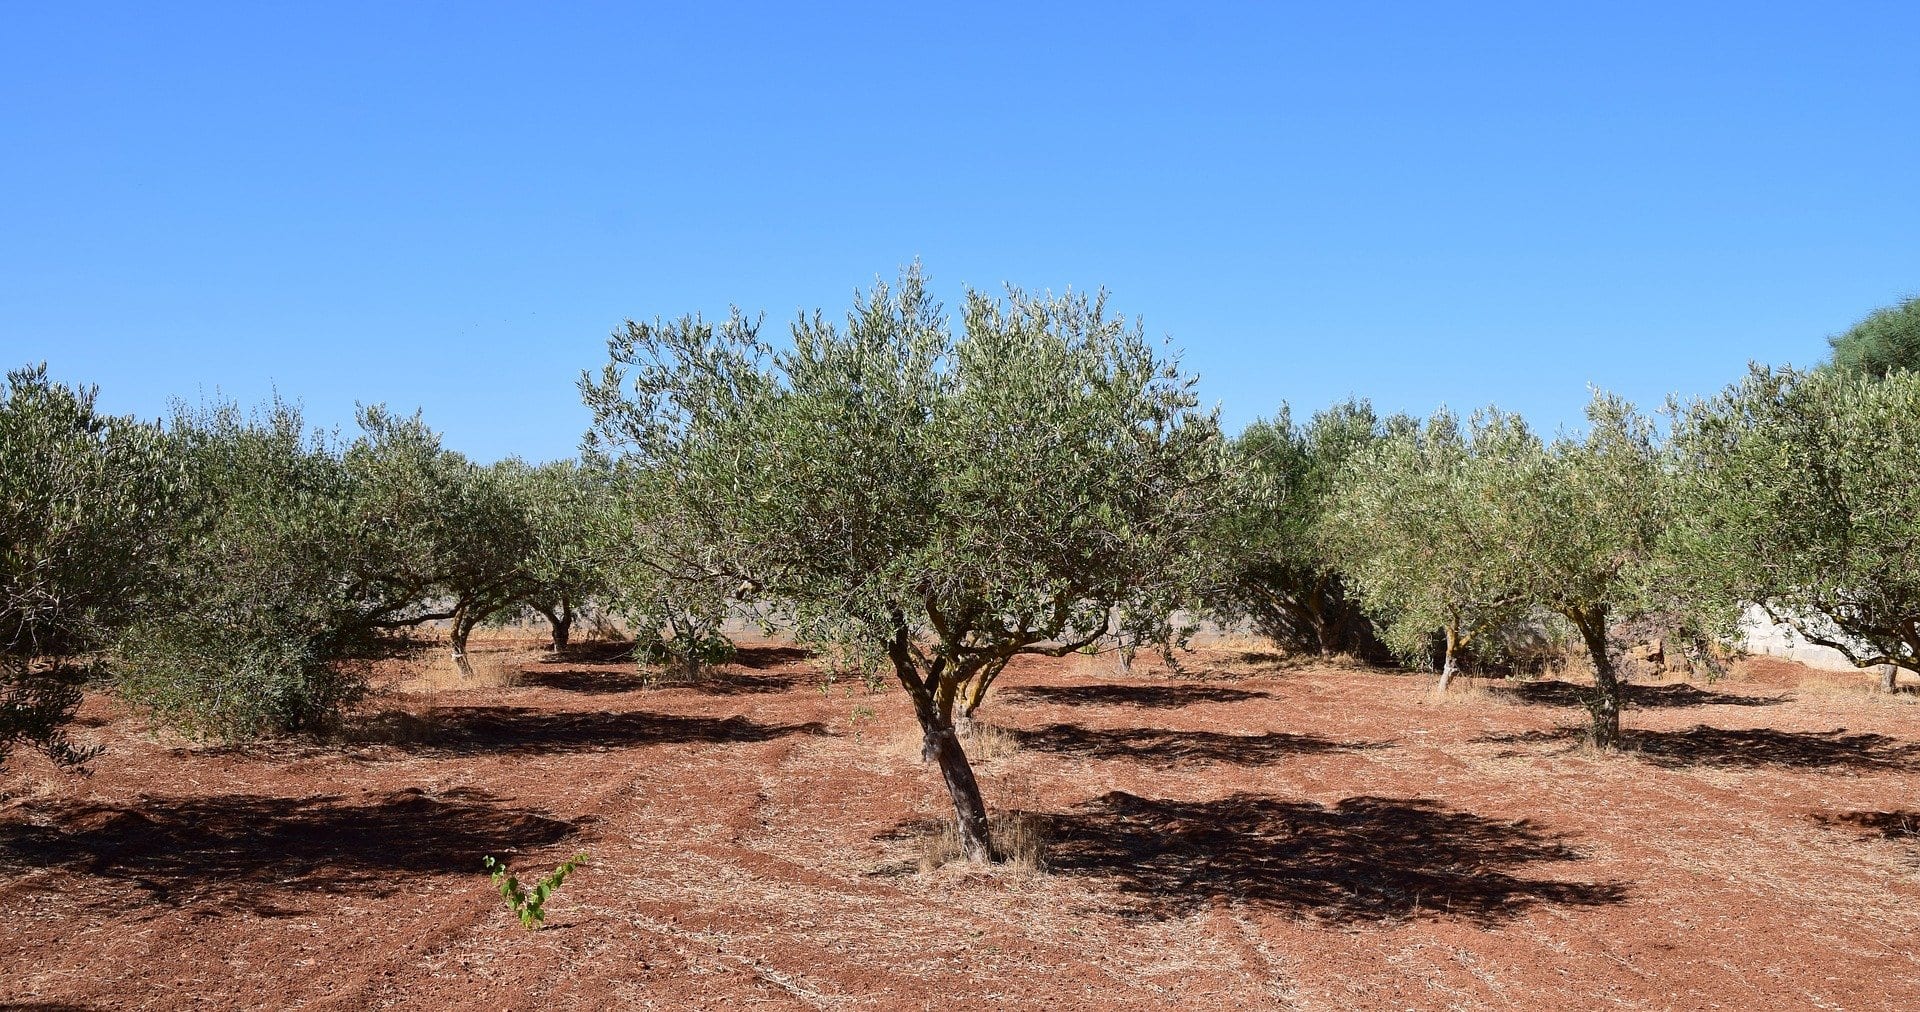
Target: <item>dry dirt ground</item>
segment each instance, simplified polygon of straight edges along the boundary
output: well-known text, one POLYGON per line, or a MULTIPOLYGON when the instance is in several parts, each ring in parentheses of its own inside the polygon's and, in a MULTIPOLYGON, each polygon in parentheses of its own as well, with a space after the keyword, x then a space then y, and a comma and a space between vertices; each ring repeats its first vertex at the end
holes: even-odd
POLYGON ((1582 720, 1574 686, 1554 681, 1467 687, 1456 700, 1434 702, 1428 676, 1309 666, 1227 651, 1201 656, 1178 678, 1154 666, 1123 677, 1102 657, 1017 664, 981 712, 1022 744, 980 769, 990 806, 1029 812, 1050 836, 1044 872, 919 867, 925 827, 945 813, 934 771, 918 763, 903 695, 842 681, 827 687, 803 653, 760 643, 707 685, 646 688, 628 665, 590 653, 560 660, 496 640, 491 686, 396 690, 378 699, 355 744, 292 744, 226 750, 151 734, 104 698, 87 701, 81 732, 110 746, 86 779, 54 772, 23 752, 0 779, 0 998, 19 1008, 937 1008, 1847 1008, 1920 1008, 1920 974, 1911 947, 1920 913, 1920 812, 1912 812, 1920 707, 1826 684, 1792 665, 1758 661, 1719 683, 1636 686, 1628 755, 1591 755, 1564 730, 1582 720), (591 859, 552 899, 548 928, 532 934, 513 921, 480 868, 486 854, 536 873, 581 850, 591 859))

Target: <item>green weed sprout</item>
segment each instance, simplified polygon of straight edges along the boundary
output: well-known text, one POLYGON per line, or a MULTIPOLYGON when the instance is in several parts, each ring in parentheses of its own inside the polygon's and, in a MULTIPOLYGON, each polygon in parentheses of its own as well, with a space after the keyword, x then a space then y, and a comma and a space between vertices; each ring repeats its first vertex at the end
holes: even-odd
POLYGON ((520 882, 503 863, 490 856, 484 857, 484 865, 502 896, 527 930, 538 930, 544 922, 546 901, 575 869, 587 861, 588 854, 580 853, 566 860, 529 890, 524 889, 520 882))

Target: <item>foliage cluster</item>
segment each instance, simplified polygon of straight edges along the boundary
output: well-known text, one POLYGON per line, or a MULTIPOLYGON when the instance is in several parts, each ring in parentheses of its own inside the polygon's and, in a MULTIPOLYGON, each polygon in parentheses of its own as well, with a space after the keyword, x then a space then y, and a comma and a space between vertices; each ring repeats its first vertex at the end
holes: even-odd
POLYGON ((1829 370, 1808 372, 1754 367, 1745 379, 1717 397, 1688 405, 1678 414, 1674 441, 1678 480, 1674 554, 1690 562, 1681 592, 1693 598, 1756 604, 1775 620, 1789 624, 1808 640, 1837 650, 1861 667, 1882 666, 1889 688, 1896 668, 1920 673, 1920 505, 1910 491, 1920 484, 1920 372, 1900 370, 1881 378, 1829 370))
POLYGON ((503 863, 490 856, 483 858, 483 864, 501 895, 522 925, 529 931, 537 930, 544 925, 546 902, 573 871, 588 861, 588 855, 581 853, 568 858, 528 890, 503 863))
POLYGON ((1874 311, 1847 331, 1830 339, 1832 368, 1838 372, 1879 378, 1897 370, 1920 371, 1920 295, 1874 311))
POLYGON ((99 414, 94 388, 74 388, 50 381, 44 365, 10 372, 0 396, 0 762, 18 743, 32 744, 67 764, 83 761, 88 752, 71 744, 62 731, 78 704, 85 673, 82 659, 105 647, 146 604, 162 569, 166 519, 180 482, 159 428, 127 418, 99 414))
POLYGON ((1209 617, 1225 626, 1247 625, 1285 650, 1326 655, 1342 653, 1373 660, 1385 660, 1386 650, 1375 624, 1349 586, 1352 569, 1330 537, 1329 510, 1341 476, 1351 461, 1391 435, 1405 433, 1413 422, 1401 417, 1381 420, 1366 401, 1350 400, 1315 414, 1306 425, 1296 424, 1284 404, 1275 420, 1255 422, 1232 443, 1224 507, 1207 542, 1213 576, 1202 608, 1209 617))

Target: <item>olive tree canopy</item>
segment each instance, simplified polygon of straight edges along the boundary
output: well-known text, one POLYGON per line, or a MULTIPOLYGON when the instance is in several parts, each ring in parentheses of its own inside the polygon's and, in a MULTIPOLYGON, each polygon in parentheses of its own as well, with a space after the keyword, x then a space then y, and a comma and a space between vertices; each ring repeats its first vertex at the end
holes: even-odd
POLYGON ((1896 370, 1920 371, 1920 296, 1875 311, 1843 333, 1830 339, 1832 367, 1839 372, 1876 377, 1882 377, 1896 370))
POLYGON ((1347 653, 1373 660, 1387 659, 1376 629, 1351 592, 1340 554, 1327 540, 1326 519, 1337 479, 1351 459, 1392 432, 1404 431, 1414 423, 1401 415, 1382 420, 1365 400, 1349 400, 1315 413, 1305 425, 1296 423, 1285 404, 1274 420, 1254 422, 1232 444, 1229 489, 1211 541, 1214 574, 1206 593, 1205 612, 1224 626, 1245 623, 1283 649, 1296 652, 1347 653))
POLYGON ((1198 411, 1191 381, 1134 326, 1108 312, 1104 296, 967 293, 957 333, 915 266, 898 283, 858 295, 843 324, 816 312, 793 323, 791 349, 774 349, 738 311, 718 326, 694 317, 627 325, 610 339, 610 361, 598 379, 583 378, 583 394, 596 415, 593 442, 622 451, 679 511, 689 556, 781 605, 809 640, 846 643, 883 656, 913 701, 927 756, 938 763, 955 808, 964 850, 973 860, 992 857, 985 810, 953 721, 977 706, 1012 657, 1025 653, 1062 655, 1107 634, 1117 613, 1161 617, 1186 595, 1186 561, 1217 504, 1222 442, 1215 417, 1198 411))
POLYGON ((72 746, 62 732, 81 698, 74 658, 105 646, 145 603, 160 572, 168 507, 179 483, 158 426, 96 412, 96 389, 53 383, 43 365, 11 371, 0 394, 0 762, 19 741, 36 745, 60 762, 84 761, 89 751, 72 746))
POLYGON ((1810 641, 1836 649, 1860 667, 1887 665, 1889 686, 1893 667, 1920 672, 1920 498, 1920 372, 1898 371, 1881 379, 1827 370, 1811 372, 1755 367, 1743 381, 1715 398, 1694 402, 1679 413, 1674 440, 1681 465, 1675 552, 1687 560, 1692 594, 1728 605, 1759 604, 1774 620, 1787 623, 1810 641))
POLYGON ((1324 520, 1324 539, 1365 607, 1381 621, 1384 641, 1404 658, 1426 657, 1438 630, 1444 643, 1440 690, 1446 689, 1462 651, 1524 616, 1529 603, 1523 584, 1523 557, 1529 549, 1510 513, 1540 479, 1546 459, 1541 443, 1518 416, 1487 409, 1472 414, 1464 430, 1455 414, 1442 408, 1419 429, 1402 429, 1356 454, 1341 473, 1324 520))

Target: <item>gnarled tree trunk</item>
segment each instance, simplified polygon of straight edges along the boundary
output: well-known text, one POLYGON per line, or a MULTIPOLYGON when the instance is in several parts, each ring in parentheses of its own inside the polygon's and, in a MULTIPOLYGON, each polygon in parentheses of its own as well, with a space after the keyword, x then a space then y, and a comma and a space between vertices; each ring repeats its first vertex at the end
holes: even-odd
POLYGON ((1590 611, 1571 612, 1567 615, 1576 625, 1589 652, 1594 671, 1594 686, 1586 701, 1592 721, 1591 734, 1593 743, 1597 748, 1609 750, 1618 748, 1620 743, 1620 715, 1623 691, 1607 642, 1607 614, 1604 607, 1590 611))
POLYGON ((1447 692, 1452 678, 1457 671, 1457 653, 1459 646, 1457 627, 1450 625, 1445 629, 1445 653, 1441 675, 1438 686, 1438 691, 1443 694, 1447 692))
POLYGON ((575 618, 575 614, 569 601, 563 597, 557 607, 552 609, 540 608, 541 614, 550 622, 552 649, 557 652, 566 649, 570 641, 570 630, 575 618))
MULTIPOLYGON (((963 855, 970 861, 993 861, 995 857, 985 803, 954 724, 955 705, 963 687, 977 675, 991 679, 991 674, 982 674, 984 666, 965 671, 950 668, 944 658, 933 657, 923 673, 903 619, 896 618, 898 624, 886 647, 897 677, 911 698, 923 736, 922 758, 938 766, 955 812, 957 831, 963 855)), ((984 691, 984 682, 967 707, 962 707, 963 719, 969 718, 984 691)))
POLYGON ((994 859, 988 817, 979 786, 953 726, 925 727, 923 721, 923 757, 937 764, 954 808, 962 851, 968 861, 990 861, 994 859))
POLYGON ((463 678, 471 678, 474 673, 468 654, 468 642, 471 631, 478 623, 477 616, 473 609, 465 605, 457 606, 451 619, 450 642, 452 657, 458 671, 463 678))

